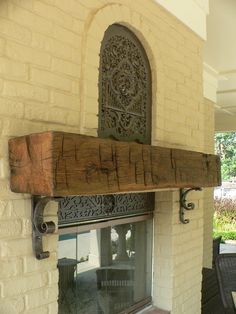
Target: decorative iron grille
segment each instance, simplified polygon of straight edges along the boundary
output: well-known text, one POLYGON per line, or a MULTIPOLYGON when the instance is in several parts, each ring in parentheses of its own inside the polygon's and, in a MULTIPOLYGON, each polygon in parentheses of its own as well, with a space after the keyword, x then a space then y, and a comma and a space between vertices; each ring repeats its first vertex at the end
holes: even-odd
POLYGON ((59 204, 59 225, 72 224, 86 221, 90 221, 95 219, 108 218, 119 216, 140 214, 148 212, 153 211, 154 207, 154 193, 130 193, 128 194, 104 195, 85 196, 65 197, 59 204))
POLYGON ((136 36, 124 26, 114 24, 109 27, 105 33, 100 52, 99 91, 99 103, 100 107, 99 116, 99 129, 98 133, 100 137, 112 137, 118 140, 125 140, 136 141, 142 143, 150 144, 151 137, 151 72, 147 56, 140 42, 136 36))

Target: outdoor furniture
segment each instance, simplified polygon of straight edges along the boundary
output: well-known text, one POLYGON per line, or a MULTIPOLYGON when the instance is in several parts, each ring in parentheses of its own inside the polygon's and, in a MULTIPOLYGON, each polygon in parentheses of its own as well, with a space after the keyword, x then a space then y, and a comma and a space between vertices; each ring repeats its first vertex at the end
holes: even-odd
POLYGON ((76 259, 63 258, 58 260, 59 279, 59 283, 60 291, 65 290, 65 291, 69 288, 73 287, 74 281, 74 277, 77 263, 78 263, 76 259))
POLYGON ((134 275, 134 269, 125 269, 105 268, 101 268, 96 271, 97 276, 98 298, 98 302, 99 306, 104 314, 114 313, 118 313, 127 308, 131 306, 133 302, 133 297, 134 275))
POLYGON ((223 236, 220 236, 214 239, 213 240, 213 253, 212 262, 214 268, 215 262, 216 257, 220 254, 220 245, 222 237, 223 236))
POLYGON ((236 253, 230 253, 226 254, 219 254, 215 261, 216 272, 220 290, 221 297, 225 310, 225 312, 231 314, 236 313, 235 305, 234 304, 232 294, 233 291, 236 291, 236 253))
POLYGON ((219 288, 215 269, 205 268, 203 268, 202 273, 202 308, 201 313, 204 314, 224 314, 225 312, 224 307, 222 302, 219 288))
POLYGON ((77 263, 78 263, 76 259, 64 258, 62 258, 58 260, 59 280, 59 314, 62 313, 66 313, 67 310, 68 312, 69 313, 73 313, 74 302, 75 296, 75 274, 77 263))

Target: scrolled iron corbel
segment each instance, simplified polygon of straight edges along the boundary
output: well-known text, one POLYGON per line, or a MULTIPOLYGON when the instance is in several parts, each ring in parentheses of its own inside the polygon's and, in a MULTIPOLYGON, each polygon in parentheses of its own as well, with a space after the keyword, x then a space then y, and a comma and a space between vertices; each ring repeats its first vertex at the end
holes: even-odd
POLYGON ((187 194, 192 191, 200 191, 203 189, 198 187, 199 188, 181 189, 180 190, 180 203, 179 218, 182 224, 187 224, 191 221, 183 216, 185 215, 185 210, 193 210, 195 208, 195 204, 191 202, 187 203, 186 198, 187 194))
POLYGON ((51 201, 59 201, 62 199, 60 198, 45 197, 33 196, 32 199, 32 232, 33 248, 35 255, 38 260, 41 260, 49 257, 51 252, 43 250, 42 237, 46 235, 46 234, 50 234, 54 233, 56 229, 56 225, 53 221, 49 221, 45 222, 44 219, 44 210, 47 204, 51 201))

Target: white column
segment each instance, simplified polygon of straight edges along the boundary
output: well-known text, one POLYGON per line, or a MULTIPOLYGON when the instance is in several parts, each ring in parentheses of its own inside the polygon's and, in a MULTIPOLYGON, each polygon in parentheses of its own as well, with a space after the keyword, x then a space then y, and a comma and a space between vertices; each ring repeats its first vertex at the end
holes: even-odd
POLYGON ((89 259, 89 263, 97 267, 100 267, 100 252, 101 234, 100 229, 96 230, 91 230, 90 233, 90 244, 89 259))

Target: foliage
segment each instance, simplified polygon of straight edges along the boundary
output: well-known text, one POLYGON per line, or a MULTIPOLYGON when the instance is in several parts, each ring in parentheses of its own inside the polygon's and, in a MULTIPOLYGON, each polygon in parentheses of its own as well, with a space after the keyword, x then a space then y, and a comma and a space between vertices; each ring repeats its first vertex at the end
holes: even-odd
POLYGON ((220 156, 221 160, 221 168, 222 178, 223 180, 227 180, 231 178, 232 177, 236 177, 236 132, 227 132, 225 133, 217 133, 215 136, 215 147, 216 153, 220 156))
POLYGON ((234 239, 236 239, 236 199, 222 198, 215 198, 214 203, 215 213, 214 211, 213 226, 213 231, 214 229, 213 236, 216 237, 222 235, 223 240, 234 239))
POLYGON ((221 242, 223 243, 227 240, 236 240, 236 231, 214 231, 213 234, 213 238, 215 238, 221 236, 222 236, 222 238, 221 242))
MULTIPOLYGON (((214 237, 222 235, 223 240, 236 239, 236 200, 232 199, 224 198, 216 198, 214 204, 215 210, 213 222, 214 233, 213 234, 214 237)), ((223 180, 227 180, 233 177, 236 177, 236 132, 228 132, 226 133, 217 133, 215 136, 215 147, 216 153, 220 156, 221 160, 221 172, 223 180)))

